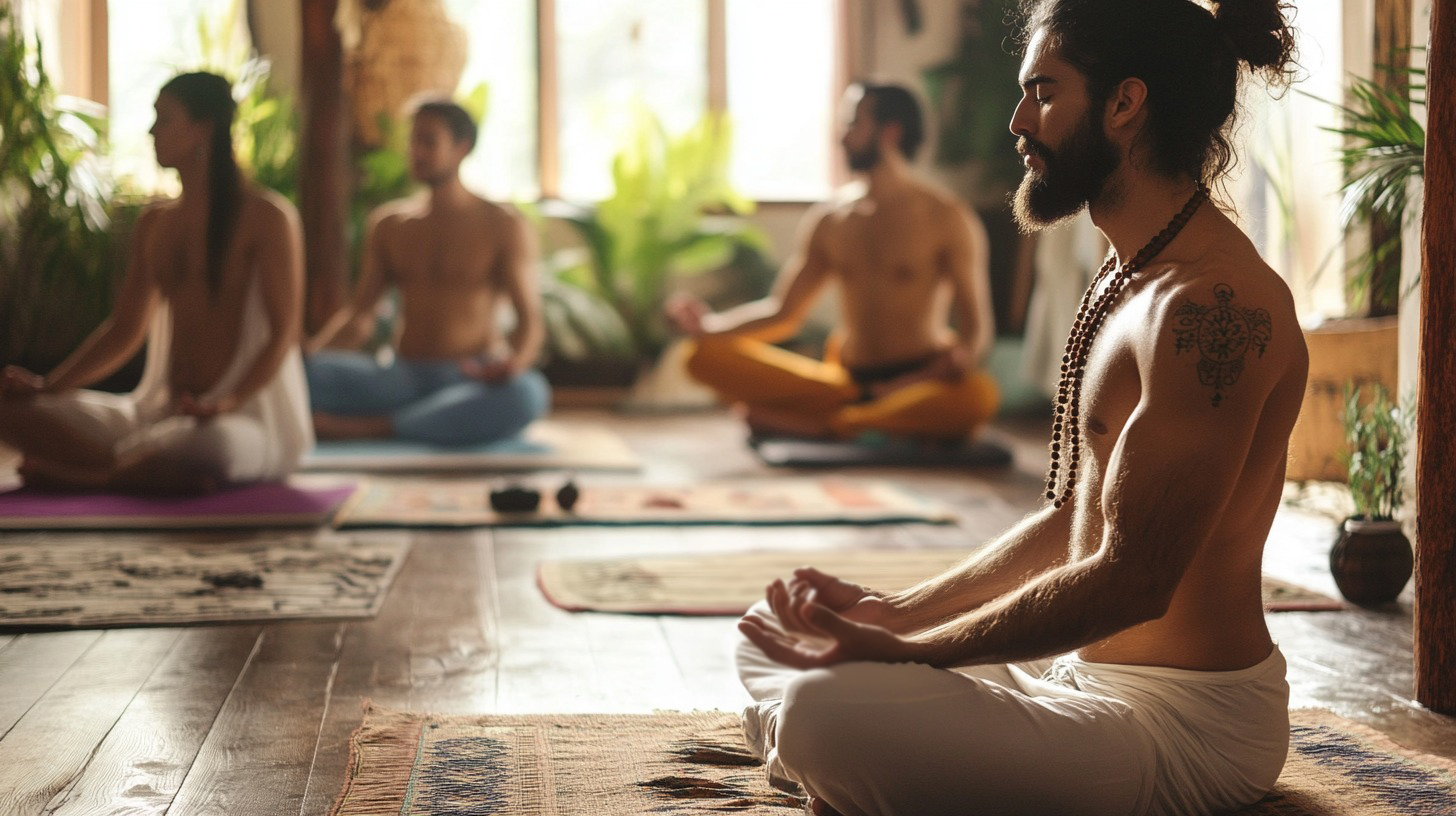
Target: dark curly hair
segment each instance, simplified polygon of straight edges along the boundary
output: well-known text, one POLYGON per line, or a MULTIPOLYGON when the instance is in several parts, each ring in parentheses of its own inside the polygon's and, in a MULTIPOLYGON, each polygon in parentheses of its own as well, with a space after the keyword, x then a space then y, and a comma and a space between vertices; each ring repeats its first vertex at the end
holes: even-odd
POLYGON ((1059 56, 1084 74, 1092 101, 1099 109, 1119 82, 1136 77, 1147 86, 1148 128, 1145 132, 1155 170, 1169 176, 1184 174, 1210 184, 1225 175, 1235 162, 1229 134, 1235 122, 1242 66, 1276 86, 1287 85, 1294 77, 1294 36, 1289 24, 1290 4, 1281 0, 1212 0, 1213 11, 1190 0, 1022 0, 1022 47, 1035 32, 1044 30, 1059 56))

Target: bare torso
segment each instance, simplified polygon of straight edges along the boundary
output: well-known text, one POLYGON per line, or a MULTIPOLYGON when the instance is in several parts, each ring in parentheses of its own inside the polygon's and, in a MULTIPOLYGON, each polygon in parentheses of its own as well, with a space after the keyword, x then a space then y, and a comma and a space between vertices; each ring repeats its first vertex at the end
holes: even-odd
POLYGON ((400 356, 415 359, 440 359, 472 357, 491 350, 499 343, 495 314, 506 285, 508 239, 519 227, 514 212, 472 196, 465 207, 448 210, 430 210, 428 197, 405 200, 383 215, 377 224, 377 254, 385 282, 398 286, 404 328, 397 345, 400 356))
MULTIPOLYGON (((1072 551, 1074 559, 1094 551, 1104 536, 1104 477, 1124 430, 1143 400, 1139 360, 1152 345, 1176 342, 1168 322, 1150 318, 1187 306, 1186 318, 1203 329, 1173 361, 1192 370, 1217 333, 1219 311, 1258 324, 1257 308, 1266 311, 1270 335, 1262 355, 1255 344, 1224 346, 1229 360, 1268 369, 1273 388, 1239 387, 1239 373, 1226 366, 1222 400, 1261 400, 1253 407, 1257 417, 1236 486, 1211 535, 1188 564, 1166 614, 1081 649, 1084 659, 1101 662, 1155 665, 1204 670, 1231 670, 1253 665, 1267 656, 1272 645, 1263 617, 1260 582, 1263 547, 1280 498, 1286 462, 1287 439, 1301 403, 1307 363, 1303 341, 1287 288, 1259 257, 1249 242, 1222 214, 1203 214, 1198 237, 1181 244, 1131 280, 1098 336, 1088 362, 1082 406, 1084 452, 1078 477, 1072 551)), ((1173 462, 1168 466, 1168 477, 1197 482, 1198 462, 1173 462)), ((1229 445, 1242 445, 1238 429, 1208 428, 1210 434, 1226 433, 1229 445)), ((1213 399, 1215 387, 1200 382, 1200 398, 1213 399)))
POLYGON ((144 256, 159 290, 169 303, 172 328, 169 381, 174 395, 206 393, 218 383, 236 357, 249 291, 258 275, 263 242, 280 240, 271 227, 276 194, 255 188, 244 188, 240 214, 223 259, 221 285, 215 295, 210 288, 207 273, 205 211, 184 208, 179 201, 166 202, 153 209, 150 229, 137 237, 145 241, 144 256))
POLYGON ((952 245, 971 228, 967 211, 942 191, 918 183, 907 188, 892 201, 876 201, 867 197, 848 202, 825 214, 815 238, 840 282, 842 361, 849 366, 874 366, 922 360, 951 342, 947 320, 952 290, 952 245))

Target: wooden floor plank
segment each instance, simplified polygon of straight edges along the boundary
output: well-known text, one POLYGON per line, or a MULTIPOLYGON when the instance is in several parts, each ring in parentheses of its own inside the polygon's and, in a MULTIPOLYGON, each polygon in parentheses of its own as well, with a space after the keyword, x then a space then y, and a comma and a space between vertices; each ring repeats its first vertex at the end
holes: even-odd
MULTIPOLYGON (((61 773, 49 802, 55 813, 157 813, 169 790, 176 791, 169 814, 325 814, 343 779, 348 736, 360 721, 362 699, 409 710, 451 713, 604 711, 645 711, 660 707, 738 710, 747 700, 732 666, 736 619, 567 613, 546 603, 534 580, 541 559, 781 550, 802 551, 805 564, 827 549, 940 547, 970 550, 1038 505, 1046 429, 1040 421, 1005 429, 1017 463, 1005 471, 853 470, 850 477, 890 479, 962 510, 960 526, 587 528, 422 533, 377 618, 345 623, 272 623, 250 628, 191 628, 144 683, 134 678, 139 666, 121 666, 103 683, 94 667, 119 662, 115 638, 153 639, 157 630, 0 635, 0 790, 9 790, 13 755, 60 767, 77 765, 81 741, 33 727, 32 718, 48 718, 69 693, 66 728, 89 734, 95 754, 79 773, 61 773), (76 699, 77 672, 92 677, 96 699, 122 699, 120 708, 76 699), (188 749, 197 752, 179 785, 188 749), (249 644, 246 631, 263 633, 249 644)), ((1409 596, 1400 605, 1382 610, 1271 614, 1270 627, 1289 661, 1293 704, 1326 707, 1385 731, 1410 746, 1456 758, 1456 723, 1413 704, 1409 596)), ((579 481, 661 482, 796 474, 764 467, 742 443, 742 429, 725 412, 649 418, 602 414, 603 424, 621 432, 645 460, 641 474, 583 474, 579 481)), ((1267 572, 1330 593, 1326 532, 1313 523, 1277 529, 1266 550, 1267 572)), ((553 487, 560 476, 531 477, 553 487)))
POLYGON ((344 623, 276 623, 266 627, 260 646, 219 713, 190 770, 179 789, 169 813, 190 816, 231 816, 235 814, 295 814, 300 812, 339 651, 344 623))
POLYGON ((495 703, 497 676, 489 532, 421 534, 415 538, 409 557, 377 619, 350 623, 345 630, 333 686, 324 719, 301 813, 325 814, 342 785, 347 762, 349 737, 361 722, 364 701, 402 710, 448 713, 490 713, 495 703))
POLYGON ((101 631, 87 630, 28 634, 14 638, 0 654, 0 740, 4 738, 15 724, 30 708, 102 635, 101 631))
POLYGON ((262 631, 260 626, 231 626, 188 629, 138 692, 87 765, 87 769, 48 816, 81 816, 85 814, 125 813, 131 816, 166 813, 220 710, 253 655, 262 631))
POLYGON ((738 678, 733 656, 737 639, 737 617, 660 616, 656 619, 671 650, 675 666, 688 693, 682 708, 686 710, 717 710, 739 711, 751 701, 738 678))
POLYGON ((584 617, 551 607, 537 591, 534 579, 536 562, 541 558, 588 552, 617 531, 583 530, 579 535, 560 530, 498 530, 494 541, 495 573, 499 589, 500 678, 495 709, 504 713, 615 711, 608 699, 610 692, 603 689, 592 656, 592 637, 584 617))
POLYGON ((175 629, 135 629, 106 631, 20 719, 0 745, 0 812, 12 816, 35 816, 42 813, 57 795, 65 791, 81 774, 99 744, 123 714, 149 676, 177 642, 181 633, 175 629))

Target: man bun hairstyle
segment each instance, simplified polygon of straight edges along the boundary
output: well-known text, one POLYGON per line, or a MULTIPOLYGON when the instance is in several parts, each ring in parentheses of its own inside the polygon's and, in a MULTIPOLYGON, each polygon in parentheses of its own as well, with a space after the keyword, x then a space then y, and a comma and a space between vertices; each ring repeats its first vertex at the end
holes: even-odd
POLYGON ((900 150, 906 159, 913 160, 924 142, 925 134, 924 117, 918 100, 908 88, 897 84, 859 81, 854 84, 862 90, 864 98, 871 100, 870 110, 875 123, 880 124, 896 123, 901 127, 900 150))
POLYGON ((1253 72, 1261 74, 1272 84, 1285 84, 1291 79, 1289 67, 1293 62, 1295 47, 1293 32, 1286 21, 1285 10, 1292 7, 1286 3, 1269 0, 1212 0, 1215 20, 1228 37, 1238 56, 1253 72))
POLYGON ((232 128, 236 107, 230 82, 222 76, 206 72, 191 72, 174 76, 159 91, 177 100, 194 122, 210 122, 212 129, 208 158, 208 211, 206 231, 206 254, 209 291, 215 297, 220 294, 224 257, 231 240, 241 208, 242 196, 242 179, 233 151, 232 128))
POLYGON ((1155 171, 1167 176, 1185 175, 1209 184, 1226 174, 1235 162, 1229 135, 1235 122, 1241 78, 1241 63, 1273 85, 1286 86, 1294 74, 1294 36, 1289 24, 1290 4, 1281 0, 1212 0, 1215 11, 1190 0, 1023 0, 1023 46, 1037 30, 1045 30, 1058 55, 1083 73, 1094 110, 1100 110, 1115 87, 1125 79, 1138 78, 1147 86, 1148 125, 1139 138, 1145 140, 1155 171))
POLYGON ((443 122, 457 143, 465 142, 471 150, 475 147, 478 136, 478 126, 470 114, 462 106, 445 96, 428 95, 415 100, 410 107, 412 116, 416 118, 423 115, 432 116, 443 122))

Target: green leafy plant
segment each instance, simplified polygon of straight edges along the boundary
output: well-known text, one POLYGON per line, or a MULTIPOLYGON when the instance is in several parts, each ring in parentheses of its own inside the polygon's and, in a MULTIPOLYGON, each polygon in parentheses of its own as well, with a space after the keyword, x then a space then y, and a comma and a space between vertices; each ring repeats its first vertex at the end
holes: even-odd
POLYGON ((1369 385, 1369 395, 1352 383, 1346 386, 1343 417, 1347 448, 1342 459, 1348 470, 1348 483, 1358 516, 1365 520, 1392 520, 1403 505, 1404 495, 1402 477, 1411 424, 1412 406, 1398 406, 1391 399, 1383 385, 1369 385))
POLYGON ((43 66, 40 44, 25 36, 10 7, 0 4, 0 363, 17 363, 44 371, 55 364, 105 317, 111 306, 111 284, 120 262, 113 237, 109 205, 114 187, 99 158, 104 129, 99 109, 82 101, 57 95, 43 66))
POLYGON ((1016 17, 1018 0, 980 0, 962 3, 960 10, 960 38, 954 54, 945 61, 922 69, 921 76, 927 96, 937 111, 939 124, 935 162, 951 166, 974 162, 980 163, 982 184, 993 188, 992 197, 1001 199, 1020 182, 1023 171, 1018 155, 1010 148, 1004 114, 1014 108, 1020 93, 1017 79, 1018 61, 1007 53, 1006 22, 1016 17))
POLYGON ((1413 67, 1406 69, 1409 76, 1408 89, 1388 87, 1371 79, 1355 78, 1348 87, 1351 101, 1348 105, 1325 101, 1341 111, 1343 122, 1340 127, 1324 128, 1345 138, 1339 155, 1343 176, 1340 222, 1346 230, 1358 223, 1367 221, 1389 225, 1388 236, 1352 260, 1352 271, 1347 288, 1354 304, 1397 304, 1400 296, 1398 275, 1379 273, 1398 257, 1401 229, 1420 216, 1420 207, 1408 200, 1409 183, 1424 176, 1425 131, 1414 111, 1425 104, 1425 68, 1413 67))
MULTIPOLYGON (((672 277, 696 274, 723 266, 740 246, 764 247, 764 237, 737 217, 753 212, 753 204, 734 192, 727 178, 732 136, 729 122, 722 114, 710 113, 681 135, 669 135, 651 112, 639 107, 634 126, 612 164, 613 193, 594 207, 571 209, 562 216, 578 230, 586 252, 553 253, 548 264, 552 279, 548 291, 560 286, 575 289, 608 306, 626 332, 627 346, 606 351, 624 351, 639 359, 654 359, 669 339, 661 308, 672 277)), ((589 320, 596 332, 608 332, 609 323, 584 311, 576 311, 573 320, 589 320)), ((569 296, 563 288, 552 295, 566 310, 569 296)))
POLYGON ((177 66, 179 70, 205 70, 224 76, 232 82, 236 107, 233 126, 234 150, 241 168, 256 182, 298 203, 297 144, 299 116, 291 98, 271 86, 271 61, 257 52, 246 37, 238 36, 238 22, 242 19, 241 0, 233 0, 232 4, 215 18, 199 15, 196 22, 195 57, 190 64, 177 66))

